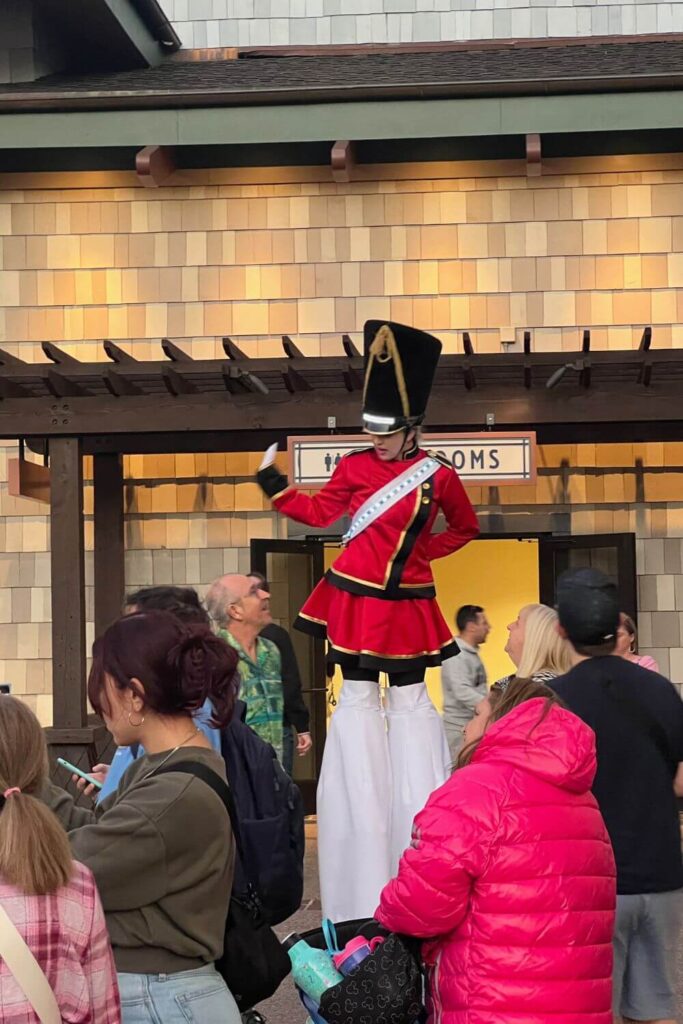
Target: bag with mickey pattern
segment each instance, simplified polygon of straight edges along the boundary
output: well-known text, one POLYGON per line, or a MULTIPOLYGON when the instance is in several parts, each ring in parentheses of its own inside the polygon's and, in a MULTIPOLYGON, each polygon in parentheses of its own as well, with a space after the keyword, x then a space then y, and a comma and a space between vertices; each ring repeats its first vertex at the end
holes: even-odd
POLYGON ((370 954, 341 982, 324 992, 320 1001, 320 1014, 328 1024, 416 1024, 424 1014, 423 997, 423 979, 419 961, 418 944, 391 933, 379 947, 370 954))

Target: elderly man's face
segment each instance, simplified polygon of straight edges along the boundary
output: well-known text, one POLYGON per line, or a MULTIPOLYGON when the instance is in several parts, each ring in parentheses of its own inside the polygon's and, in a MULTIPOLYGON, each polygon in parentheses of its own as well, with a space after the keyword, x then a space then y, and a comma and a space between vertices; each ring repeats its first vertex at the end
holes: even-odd
POLYGON ((238 612, 237 617, 244 623, 261 629, 271 621, 270 608, 270 597, 267 591, 262 589, 258 580, 252 577, 244 577, 244 582, 240 584, 241 596, 233 604, 233 610, 238 612))

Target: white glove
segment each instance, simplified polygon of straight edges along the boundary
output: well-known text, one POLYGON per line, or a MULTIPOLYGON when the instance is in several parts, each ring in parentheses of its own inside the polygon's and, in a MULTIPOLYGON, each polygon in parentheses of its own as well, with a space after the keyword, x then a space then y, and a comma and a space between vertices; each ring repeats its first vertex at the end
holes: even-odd
POLYGON ((270 445, 264 454, 263 459, 259 467, 259 471, 260 471, 269 467, 275 462, 278 450, 278 444, 276 441, 274 444, 270 445))

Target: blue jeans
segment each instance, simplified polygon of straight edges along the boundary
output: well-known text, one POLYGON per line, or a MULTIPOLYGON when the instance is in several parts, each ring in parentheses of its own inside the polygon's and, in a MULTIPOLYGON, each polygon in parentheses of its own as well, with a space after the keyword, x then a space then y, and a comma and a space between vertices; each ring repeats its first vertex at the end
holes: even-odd
POLYGON ((295 740, 295 732, 293 727, 288 725, 284 725, 283 730, 283 754, 282 765, 289 776, 292 777, 293 771, 295 740))
POLYGON ((118 978, 122 1007, 122 1024, 241 1024, 241 1017, 236 1004, 224 981, 212 965, 197 969, 173 974, 150 975, 119 973, 118 978))

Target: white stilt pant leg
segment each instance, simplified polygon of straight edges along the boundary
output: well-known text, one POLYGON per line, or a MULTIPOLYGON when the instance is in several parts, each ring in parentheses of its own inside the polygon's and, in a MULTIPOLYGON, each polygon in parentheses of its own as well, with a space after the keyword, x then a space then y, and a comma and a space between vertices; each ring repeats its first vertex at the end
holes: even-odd
POLYGON ((372 916, 378 904, 380 892, 390 878, 391 859, 390 844, 391 795, 390 768, 385 717, 382 710, 378 684, 373 681, 344 680, 338 706, 332 717, 326 742, 317 793, 318 849, 323 916, 337 922, 372 916))
POLYGON ((450 774, 451 757, 441 717, 429 698, 425 682, 406 686, 391 686, 386 692, 386 709, 392 777, 391 865, 392 875, 396 872, 401 855, 410 843, 413 819, 424 806, 431 793, 445 782, 450 774))

